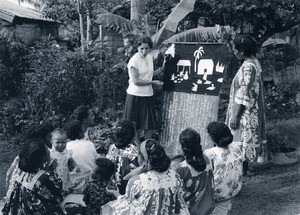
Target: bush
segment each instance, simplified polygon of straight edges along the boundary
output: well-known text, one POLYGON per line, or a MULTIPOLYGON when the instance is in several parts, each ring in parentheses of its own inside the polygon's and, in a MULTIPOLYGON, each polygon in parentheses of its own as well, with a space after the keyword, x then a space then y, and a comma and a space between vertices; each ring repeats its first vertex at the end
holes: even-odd
POLYGON ((299 103, 297 103, 296 95, 300 88, 299 84, 292 84, 288 85, 284 84, 280 85, 271 85, 269 84, 266 88, 265 98, 266 112, 267 121, 271 120, 282 119, 288 119, 296 116, 300 109, 299 103))
POLYGON ((20 92, 20 86, 25 72, 28 68, 28 63, 26 57, 27 50, 25 46, 21 44, 14 41, 13 36, 8 30, 0 28, 0 99, 6 99, 10 97, 16 97, 20 92))
POLYGON ((296 146, 300 144, 299 134, 300 124, 299 118, 295 118, 295 119, 282 120, 278 120, 275 122, 268 123, 266 127, 267 142, 268 150, 272 152, 287 152, 296 147, 296 146))
MULTIPOLYGON (((114 68, 113 65, 120 60, 118 57, 112 58, 102 58, 104 50, 99 50, 96 45, 89 47, 88 52, 82 53, 80 49, 73 52, 61 47, 54 41, 50 41, 49 38, 44 38, 29 49, 29 53, 27 59, 30 66, 24 75, 23 83, 20 88, 22 92, 17 99, 18 107, 12 112, 8 102, 0 108, 0 117, 6 122, 1 125, 0 133, 5 133, 7 138, 17 137, 23 134, 33 124, 45 122, 50 122, 56 126, 63 126, 68 119, 72 111, 78 106, 83 104, 91 107, 96 113, 98 118, 98 122, 101 123, 101 113, 105 110, 119 110, 123 108, 126 93, 125 89, 128 81, 123 70, 119 68, 114 68), (100 62, 103 62, 101 67, 100 62)), ((21 142, 20 138, 14 142, 21 142)))

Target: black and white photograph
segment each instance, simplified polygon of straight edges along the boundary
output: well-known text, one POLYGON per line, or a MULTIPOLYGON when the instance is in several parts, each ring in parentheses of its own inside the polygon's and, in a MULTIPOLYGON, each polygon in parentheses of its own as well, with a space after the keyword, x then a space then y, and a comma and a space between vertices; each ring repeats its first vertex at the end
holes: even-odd
POLYGON ((0 0, 0 214, 7 215, 300 215, 300 0, 292 0, 0 0))

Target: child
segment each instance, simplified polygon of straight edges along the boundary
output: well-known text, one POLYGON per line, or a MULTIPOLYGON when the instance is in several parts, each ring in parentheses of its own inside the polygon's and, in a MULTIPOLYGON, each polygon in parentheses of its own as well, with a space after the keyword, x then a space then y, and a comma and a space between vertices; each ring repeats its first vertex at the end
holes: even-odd
POLYGON ((114 200, 116 198, 106 192, 106 188, 108 187, 110 180, 111 177, 114 173, 114 166, 113 162, 108 159, 104 158, 97 158, 95 162, 96 166, 92 174, 92 179, 87 185, 84 191, 84 195, 83 200, 85 202, 86 206, 84 215, 99 215, 100 213, 101 207, 110 201, 114 200))
POLYGON ((176 172, 179 174, 183 181, 185 194, 184 195, 184 199, 188 206, 189 211, 191 215, 208 215, 212 213, 214 209, 215 205, 214 198, 214 186, 212 168, 210 163, 207 157, 203 153, 201 143, 201 138, 199 133, 191 128, 187 128, 180 133, 179 139, 184 156, 185 160, 176 166, 176 172))
POLYGON ((115 163, 116 167, 116 171, 114 179, 117 187, 118 187, 121 195, 125 194, 125 189, 128 181, 124 179, 124 175, 125 176, 134 169, 138 166, 138 148, 132 143, 136 133, 133 123, 129 120, 124 119, 117 122, 115 134, 116 140, 115 144, 110 146, 109 151, 106 157, 115 163))
POLYGON ((208 157, 211 161, 213 166, 213 171, 215 186, 215 196, 216 206, 214 214, 228 214, 231 208, 232 198, 237 195, 241 188, 242 184, 242 152, 239 145, 232 143, 233 139, 233 136, 228 126, 221 122, 212 122, 207 126, 208 133, 216 146, 212 148, 205 150, 204 152, 208 157))
POLYGON ((55 172, 62 181, 63 183, 63 189, 66 193, 70 190, 68 189, 73 185, 70 179, 70 172, 73 171, 80 172, 80 170, 72 157, 72 152, 66 149, 67 141, 68 140, 66 132, 60 129, 57 129, 52 132, 52 143, 53 147, 50 151, 51 159, 57 161, 57 167, 55 168, 55 172))

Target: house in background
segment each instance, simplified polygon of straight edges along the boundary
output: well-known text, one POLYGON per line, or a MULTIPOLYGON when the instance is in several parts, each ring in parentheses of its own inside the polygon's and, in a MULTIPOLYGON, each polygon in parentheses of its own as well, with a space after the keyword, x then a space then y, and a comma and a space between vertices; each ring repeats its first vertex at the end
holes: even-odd
POLYGON ((19 5, 6 0, 0 0, 0 27, 3 28, 3 27, 12 32, 16 40, 24 43, 29 44, 43 36, 50 36, 57 40, 58 34, 59 23, 51 19, 45 18, 41 13, 31 9, 20 6, 19 5))

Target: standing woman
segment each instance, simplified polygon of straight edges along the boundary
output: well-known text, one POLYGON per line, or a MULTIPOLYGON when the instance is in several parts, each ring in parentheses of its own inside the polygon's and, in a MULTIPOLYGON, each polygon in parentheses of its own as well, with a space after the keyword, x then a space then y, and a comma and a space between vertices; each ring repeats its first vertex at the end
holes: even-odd
POLYGON ((258 49, 257 45, 251 36, 246 35, 237 37, 233 42, 234 47, 233 48, 235 56, 239 59, 243 61, 243 63, 239 69, 232 82, 230 92, 230 98, 227 112, 226 123, 231 129, 234 137, 233 142, 241 142, 244 162, 243 166, 244 168, 244 175, 252 176, 250 169, 249 162, 253 162, 257 160, 258 154, 262 153, 261 148, 262 148, 261 144, 266 141, 265 132, 265 118, 264 99, 263 84, 261 75, 262 71, 261 65, 254 55, 257 53, 258 49))
POLYGON ((152 56, 149 55, 150 51, 153 47, 153 43, 150 37, 142 37, 137 41, 138 47, 138 51, 129 61, 127 66, 129 74, 129 85, 127 90, 127 94, 124 113, 124 118, 136 123, 136 128, 139 129, 144 130, 145 138, 146 139, 152 138, 152 134, 157 125, 156 118, 153 96, 153 89, 152 85, 162 85, 163 83, 158 80, 152 80, 153 76, 157 75, 162 72, 163 72, 164 68, 160 68, 154 71, 154 65, 152 56))

